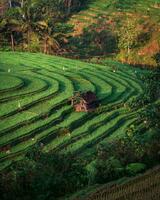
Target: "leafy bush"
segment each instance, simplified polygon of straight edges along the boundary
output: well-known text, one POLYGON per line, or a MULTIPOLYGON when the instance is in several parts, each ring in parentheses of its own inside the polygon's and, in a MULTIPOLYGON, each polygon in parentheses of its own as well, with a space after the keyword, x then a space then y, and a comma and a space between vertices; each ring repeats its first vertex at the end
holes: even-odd
POLYGON ((103 184, 101 183, 104 183, 109 182, 109 181, 117 179, 121 177, 124 173, 124 169, 120 161, 117 159, 113 157, 110 157, 106 160, 97 160, 96 167, 95 182, 103 184))
POLYGON ((137 129, 137 126, 131 125, 128 129, 126 133, 124 138, 118 139, 113 141, 100 143, 97 149, 97 164, 95 168, 97 172, 96 175, 96 181, 100 183, 104 183, 115 179, 124 175, 135 175, 138 173, 159 163, 160 157, 160 136, 159 131, 160 129, 156 128, 154 129, 150 129, 150 132, 145 130, 143 134, 142 129, 137 129), (122 170, 124 168, 127 170, 122 170))
POLYGON ((16 199, 47 199, 53 198, 55 199, 66 195, 75 192, 85 186, 88 182, 87 173, 84 167, 84 163, 76 159, 70 155, 66 156, 58 154, 51 153, 47 154, 43 154, 39 149, 36 148, 26 155, 25 159, 14 164, 11 168, 0 174, 0 183, 1 199, 9 200, 16 199))
POLYGON ((142 172, 146 169, 146 165, 142 163, 130 163, 132 164, 128 164, 126 167, 126 170, 129 175, 136 175, 138 173, 142 172))

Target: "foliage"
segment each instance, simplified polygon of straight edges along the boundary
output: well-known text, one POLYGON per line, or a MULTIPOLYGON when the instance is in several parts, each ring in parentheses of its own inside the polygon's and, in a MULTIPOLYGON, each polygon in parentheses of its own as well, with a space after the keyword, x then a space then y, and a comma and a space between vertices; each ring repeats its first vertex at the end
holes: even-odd
POLYGON ((128 1, 129 0, 124 0, 123 2, 120 0, 115 0, 113 6, 118 9, 126 10, 132 8, 130 7, 135 7, 135 9, 137 5, 137 1, 136 0, 132 0, 128 1))
MULTIPOLYGON (((111 199, 115 200, 120 199, 125 199, 129 200, 136 199, 143 199, 148 200, 152 199, 152 198, 156 200, 159 199, 160 194, 160 190, 159 179, 160 170, 159 166, 150 170, 146 173, 140 175, 132 179, 126 179, 126 178, 118 180, 117 181, 98 188, 96 190, 92 188, 92 190, 86 199, 90 199, 94 200, 99 199, 111 199)), ((79 199, 83 199, 85 198, 81 198, 79 199)))
MULTIPOLYGON (((64 21, 65 13, 62 8, 62 2, 57 0, 51 0, 47 1, 41 0, 39 1, 33 0, 29 1, 24 1, 22 7, 12 7, 8 8, 0 20, 0 28, 2 33, 4 33, 2 39, 2 47, 10 43, 11 40, 12 47, 11 45, 12 50, 19 49, 24 50, 28 50, 32 52, 38 51, 42 51, 45 53, 52 53, 58 50, 60 46, 64 41, 67 37, 65 32, 67 27, 65 28, 59 25, 64 21), (36 43, 33 38, 33 34, 36 39, 36 43), (4 41, 4 45, 3 44, 4 41)), ((68 31, 72 29, 68 29, 68 31)))
POLYGON ((150 111, 150 118, 154 119, 153 118, 153 116, 157 117, 155 116, 159 114, 155 114, 158 113, 158 106, 154 105, 154 101, 155 103, 160 97, 160 69, 158 68, 153 70, 152 70, 148 72, 148 73, 143 76, 140 77, 144 84, 144 92, 140 97, 132 99, 128 104, 132 110, 137 109, 148 105, 148 107, 146 110, 146 114, 150 111))
POLYGON ((155 59, 156 61, 158 66, 160 67, 160 53, 158 53, 155 55, 155 59))
POLYGON ((115 53, 117 49, 116 38, 116 36, 113 30, 114 28, 114 24, 110 24, 110 21, 105 19, 101 18, 100 18, 96 24, 92 24, 83 30, 83 34, 79 36, 70 38, 67 48, 69 48, 73 50, 74 54, 80 56, 81 58, 85 58, 95 56, 100 56, 115 53))
POLYGON ((115 180, 116 179, 117 179, 123 176, 124 173, 124 169, 119 160, 113 157, 110 157, 106 160, 97 160, 96 167, 95 180, 93 180, 97 183, 101 183, 100 184, 115 180))
POLYGON ((158 68, 152 71, 151 72, 145 79, 146 85, 146 91, 145 91, 149 98, 149 101, 152 102, 158 100, 160 97, 160 68, 158 68))
POLYGON ((138 119, 144 123, 146 128, 152 127, 156 128, 160 128, 160 105, 158 104, 149 104, 144 110, 140 112, 138 117, 140 118, 138 119))
POLYGON ((138 26, 137 19, 129 19, 128 17, 126 24, 123 24, 119 31, 118 32, 119 43, 118 45, 119 49, 126 50, 127 50, 128 55, 129 54, 132 47, 133 48, 136 44, 139 33, 137 29, 137 24, 138 26))
POLYGON ((27 154, 24 160, 20 161, 16 163, 9 169, 0 174, 1 177, 0 182, 1 199, 18 199, 22 198, 35 199, 49 199, 61 197, 77 191, 79 189, 83 188, 87 183, 87 175, 85 170, 84 165, 81 161, 76 159, 70 155, 66 156, 59 154, 50 153, 48 154, 43 154, 40 150, 36 149, 27 154))
POLYGON ((135 175, 142 172, 146 169, 146 165, 142 163, 130 163, 132 164, 128 164, 126 167, 127 173, 130 175, 135 175))
POLYGON ((160 156, 159 153, 159 145, 160 137, 158 129, 154 131, 153 130, 143 133, 142 130, 138 130, 132 125, 127 131, 124 138, 119 139, 109 142, 102 142, 98 145, 97 152, 97 164, 95 165, 96 177, 95 179, 100 183, 104 183, 115 178, 119 178, 125 175, 135 175, 138 173, 159 163, 160 156), (112 163, 111 161, 117 161, 112 163), (111 168, 108 166, 112 166, 111 168))
POLYGON ((80 10, 85 7, 86 7, 86 4, 91 0, 60 0, 62 3, 63 10, 66 11, 64 12, 68 14, 66 15, 71 15, 71 14, 80 10))

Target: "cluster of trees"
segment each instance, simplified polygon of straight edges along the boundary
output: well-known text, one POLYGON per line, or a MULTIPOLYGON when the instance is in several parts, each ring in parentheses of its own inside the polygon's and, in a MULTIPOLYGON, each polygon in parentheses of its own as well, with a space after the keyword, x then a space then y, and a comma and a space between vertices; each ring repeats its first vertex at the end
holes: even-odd
POLYGON ((4 171, 0 173, 0 187, 1 199, 4 200, 33 199, 37 200, 42 199, 40 200, 49 199, 57 199, 71 194, 79 190, 87 185, 88 181, 87 172, 84 165, 83 161, 79 160, 74 157, 70 155, 64 155, 52 153, 43 154, 37 146, 31 152, 27 153, 24 159, 16 163, 12 164, 12 166, 4 171))
MULTIPOLYGON (((157 68, 153 70, 151 71, 150 71, 146 74, 143 76, 140 75, 139 78, 143 81, 144 85, 144 92, 140 97, 136 98, 129 102, 128 101, 128 105, 132 110, 136 110, 142 107, 146 107, 146 110, 150 110, 150 112, 154 111, 156 109, 153 109, 159 105, 159 103, 156 104, 157 100, 158 102, 160 98, 160 67, 157 68)), ((157 65, 159 66, 159 62, 157 59, 157 65)), ((157 119, 152 117, 151 115, 152 120, 157 119)), ((159 58, 158 54, 157 53, 157 58, 159 58)))
POLYGON ((124 176, 132 176, 138 173, 142 172, 148 168, 150 168, 155 165, 159 164, 160 156, 160 151, 159 153, 160 146, 159 141, 160 143, 160 136, 159 132, 155 131, 149 131, 143 134, 142 132, 133 130, 134 128, 132 125, 128 130, 124 138, 115 140, 111 142, 101 143, 98 147, 98 151, 97 160, 95 164, 95 168, 92 180, 95 183, 104 183, 115 180, 124 176))
POLYGON ((72 26, 67 25, 65 22, 69 15, 84 4, 84 1, 76 0, 23 0, 19 1, 7 0, 3 0, 1 6, 4 12, 0 16, 0 48, 7 48, 14 50, 16 49, 34 51, 42 51, 45 53, 52 53, 59 50, 62 45, 67 42, 68 34, 72 29, 72 26))

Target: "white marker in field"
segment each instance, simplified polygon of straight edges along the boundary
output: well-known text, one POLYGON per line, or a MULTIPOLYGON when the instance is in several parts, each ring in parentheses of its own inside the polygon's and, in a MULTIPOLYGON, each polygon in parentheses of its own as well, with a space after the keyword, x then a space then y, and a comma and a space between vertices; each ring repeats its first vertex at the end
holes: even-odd
POLYGON ((44 145, 41 141, 40 146, 40 147, 44 147, 44 145))
POLYGON ((147 124, 147 121, 145 119, 144 124, 147 124))
POLYGON ((11 69, 8 69, 8 73, 10 73, 11 69))
POLYGON ((9 154, 10 152, 10 150, 8 150, 7 149, 6 154, 9 154))
POLYGON ((19 100, 18 103, 18 108, 21 108, 21 104, 19 100))
POLYGON ((65 71, 65 67, 63 67, 63 71, 65 71))

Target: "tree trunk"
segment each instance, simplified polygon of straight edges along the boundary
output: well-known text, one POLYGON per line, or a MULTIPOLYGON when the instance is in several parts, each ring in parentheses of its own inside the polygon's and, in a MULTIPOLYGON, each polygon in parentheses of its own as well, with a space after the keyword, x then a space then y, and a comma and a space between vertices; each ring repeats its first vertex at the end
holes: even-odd
POLYGON ((28 26, 27 35, 27 42, 29 47, 30 41, 30 37, 31 33, 30 35, 31 30, 30 26, 28 26))
POLYGON ((44 53, 47 54, 47 38, 45 38, 44 43, 44 53))
POLYGON ((71 11, 72 0, 68 0, 67 7, 67 15, 69 15, 71 11))
POLYGON ((128 45, 127 50, 128 55, 130 55, 130 45, 128 45))
POLYGON ((21 8, 25 7, 24 6, 24 0, 21 0, 21 8))
POLYGON ((64 7, 67 13, 65 14, 69 15, 71 11, 72 1, 73 0, 65 0, 63 1, 64 7))
POLYGON ((9 7, 11 8, 12 7, 12 3, 11 0, 9 0, 9 7))
POLYGON ((14 50, 14 37, 12 32, 10 36, 11 36, 11 46, 13 52, 14 50))

